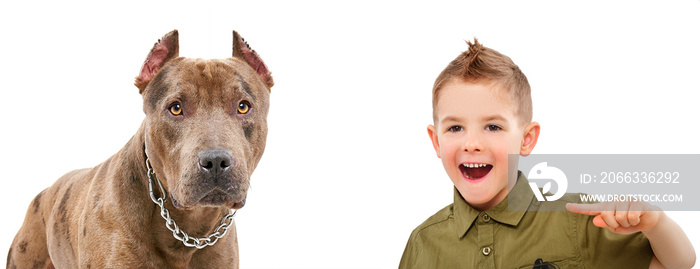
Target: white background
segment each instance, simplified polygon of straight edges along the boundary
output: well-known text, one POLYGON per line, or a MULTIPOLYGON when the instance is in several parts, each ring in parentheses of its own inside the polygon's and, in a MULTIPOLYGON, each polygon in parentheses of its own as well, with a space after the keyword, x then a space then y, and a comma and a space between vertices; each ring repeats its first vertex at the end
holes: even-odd
MULTIPOLYGON (((431 146, 425 127, 431 123, 431 88, 437 74, 466 47, 465 42, 477 36, 482 43, 511 57, 527 76, 533 89, 534 119, 542 124, 542 132, 534 153, 700 153, 700 1, 672 1, 423 1, 353 1, 197 1, 113 1, 108 3, 64 1, 5 1, 0 4, 0 201, 3 211, 0 238, 0 260, 4 263, 7 250, 33 197, 67 171, 96 165, 118 151, 129 140, 143 120, 141 97, 132 82, 154 42, 173 28, 180 31, 180 56, 212 58, 230 57, 231 30, 236 29, 261 56, 273 73, 276 84, 272 89, 267 149, 253 177, 247 205, 236 215, 242 268, 396 268, 410 232, 430 215, 452 202, 452 186, 431 146)), ((700 247, 700 212, 669 212, 690 237, 696 248, 700 247)))

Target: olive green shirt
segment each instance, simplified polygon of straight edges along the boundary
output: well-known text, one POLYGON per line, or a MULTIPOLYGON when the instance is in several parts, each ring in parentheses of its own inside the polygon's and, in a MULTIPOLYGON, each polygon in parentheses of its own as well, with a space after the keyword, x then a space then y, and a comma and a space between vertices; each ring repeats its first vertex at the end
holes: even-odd
POLYGON ((577 214, 566 211, 527 211, 550 206, 563 208, 567 202, 580 203, 579 194, 568 194, 556 201, 544 203, 536 200, 525 176, 519 171, 519 177, 508 197, 492 209, 480 212, 467 204, 455 187, 454 194, 454 203, 437 212, 414 230, 409 239, 398 268, 532 268, 539 258, 538 264, 549 263, 552 267, 534 267, 542 268, 648 268, 653 254, 647 238, 641 233, 623 235, 613 233, 606 229, 597 227, 592 224, 593 216, 577 214), (508 209, 509 200, 513 205, 508 209))

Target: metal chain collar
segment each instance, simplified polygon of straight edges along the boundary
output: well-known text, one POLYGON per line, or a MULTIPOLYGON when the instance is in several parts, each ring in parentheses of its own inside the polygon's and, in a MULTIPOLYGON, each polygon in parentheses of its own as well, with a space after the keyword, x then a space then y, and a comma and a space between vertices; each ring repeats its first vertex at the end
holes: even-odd
POLYGON ((213 246, 218 240, 226 235, 227 231, 233 224, 233 218, 236 214, 236 210, 229 210, 229 213, 222 219, 221 223, 212 234, 201 238, 191 237, 185 232, 180 229, 176 223, 170 216, 169 212, 164 206, 167 199, 167 195, 160 181, 155 174, 147 157, 146 162, 148 172, 147 172, 149 183, 149 191, 151 200, 160 207, 160 215, 165 220, 166 228, 171 231, 172 231, 174 238, 182 242, 186 247, 194 247, 198 249, 202 249, 207 246, 213 246), (162 197, 156 198, 153 189, 153 177, 159 186, 162 197))

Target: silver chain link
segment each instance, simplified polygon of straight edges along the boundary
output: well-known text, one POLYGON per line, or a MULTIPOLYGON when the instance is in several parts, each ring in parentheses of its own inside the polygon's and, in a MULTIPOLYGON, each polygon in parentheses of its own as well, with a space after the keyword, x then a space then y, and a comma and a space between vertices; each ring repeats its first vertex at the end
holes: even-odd
POLYGON ((160 207, 160 215, 165 220, 166 228, 172 232, 175 239, 181 241, 186 247, 194 247, 198 249, 202 249, 207 246, 212 246, 221 238, 225 236, 228 230, 233 223, 233 218, 236 214, 236 210, 229 210, 229 213, 222 219, 221 223, 212 234, 202 238, 190 237, 186 232, 182 231, 171 217, 169 212, 164 206, 167 199, 167 194, 164 189, 161 182, 155 174, 148 159, 146 159, 147 172, 149 183, 149 191, 151 200, 160 207), (163 197, 155 197, 153 189, 153 176, 158 184, 163 197))

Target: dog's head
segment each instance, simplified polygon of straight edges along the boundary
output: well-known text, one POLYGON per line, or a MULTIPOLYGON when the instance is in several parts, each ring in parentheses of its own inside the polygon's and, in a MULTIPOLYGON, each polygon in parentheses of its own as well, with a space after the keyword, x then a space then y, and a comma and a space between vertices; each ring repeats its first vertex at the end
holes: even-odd
POLYGON ((207 60, 178 57, 178 33, 175 29, 157 42, 149 54, 135 83, 143 97, 143 108, 146 115, 145 126, 146 151, 154 170, 168 192, 175 207, 188 209, 197 206, 209 206, 239 208, 244 206, 251 176, 265 149, 270 88, 274 84, 270 73, 261 59, 234 30, 233 35, 233 58, 207 60))

